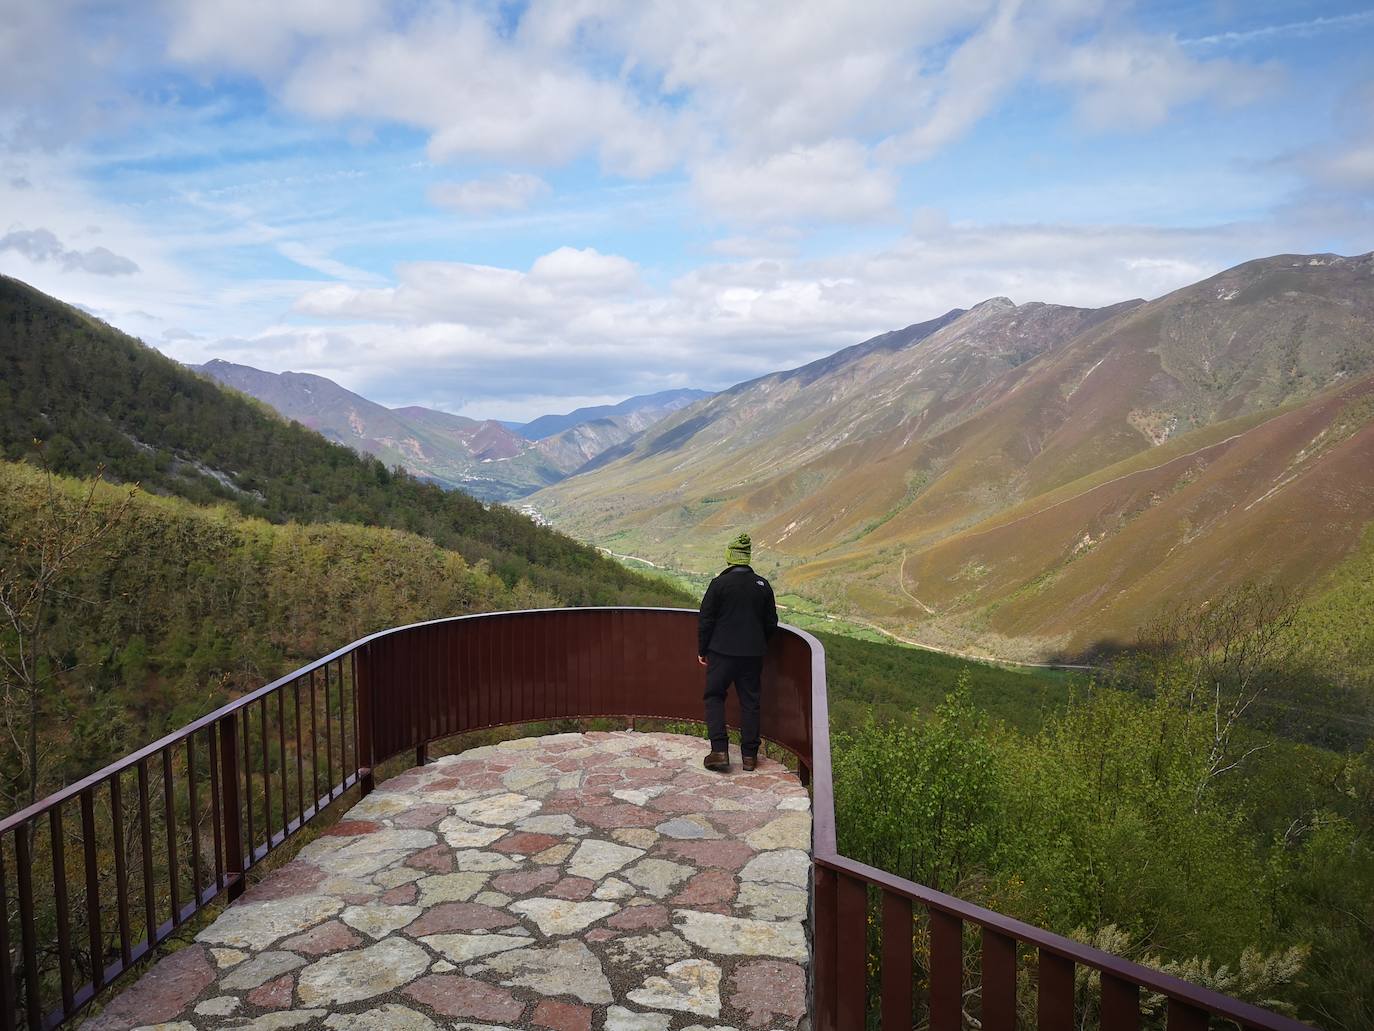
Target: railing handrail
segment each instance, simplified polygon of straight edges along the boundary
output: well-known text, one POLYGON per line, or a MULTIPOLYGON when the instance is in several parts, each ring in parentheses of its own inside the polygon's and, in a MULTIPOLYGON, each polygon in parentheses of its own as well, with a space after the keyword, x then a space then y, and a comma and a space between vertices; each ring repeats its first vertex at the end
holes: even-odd
MULTIPOLYGON (((0 835, 12 831, 21 824, 32 821, 54 806, 74 799, 83 791, 135 766, 165 749, 206 728, 225 716, 248 707, 294 681, 317 671, 375 641, 422 628, 473 620, 541 613, 577 611, 696 612, 691 609, 657 606, 588 606, 575 608, 545 608, 473 613, 417 622, 379 630, 349 643, 230 702, 67 786, 40 799, 31 805, 0 820, 0 835)), ((801 633, 794 628, 782 623, 785 628, 801 633)))
POLYGON ((836 853, 824 854, 816 853, 815 861, 831 869, 861 878, 885 890, 891 891, 929 907, 997 932, 1139 986, 1161 995, 1194 1005, 1216 1016, 1236 1021, 1248 1028, 1278 1031, 1313 1031, 1309 1025, 1220 993, 1153 968, 1148 967, 956 897, 907 880, 836 853))
MULTIPOLYGON (((145 897, 149 917, 148 942, 133 949, 133 961, 167 936, 171 928, 228 888, 232 899, 243 887, 243 874, 263 855, 300 828, 343 793, 352 784, 362 783, 364 793, 370 789, 374 748, 372 714, 375 670, 369 669, 379 656, 393 664, 385 670, 394 678, 387 684, 408 683, 400 702, 404 713, 387 713, 384 720, 391 752, 375 756, 380 761, 397 750, 396 746, 423 748, 431 741, 454 733, 452 721, 444 723, 445 708, 436 709, 446 685, 457 673, 435 679, 434 670, 409 666, 418 655, 434 657, 433 641, 422 634, 432 628, 475 621, 497 624, 502 618, 525 619, 532 616, 569 615, 592 613, 696 615, 693 609, 656 607, 599 606, 575 609, 546 608, 471 614, 418 622, 377 631, 345 645, 229 703, 22 810, 0 821, 0 843, 6 835, 50 815, 54 829, 60 827, 62 806, 77 799, 83 804, 82 820, 90 821, 91 791, 107 782, 116 796, 121 775, 137 767, 141 790, 146 793, 147 761, 158 756, 162 757, 168 805, 172 803, 170 748, 186 742, 188 766, 195 736, 206 730, 208 754, 212 760, 217 748, 227 747, 224 787, 226 804, 238 793, 237 754, 238 740, 247 746, 252 706, 261 704, 263 760, 264 840, 261 848, 254 843, 252 798, 253 757, 244 752, 248 829, 246 857, 236 855, 237 867, 229 860, 230 839, 235 850, 239 845, 237 801, 230 822, 226 815, 225 871, 220 870, 219 825, 215 823, 215 878, 202 889, 199 875, 193 876, 193 900, 184 910, 174 910, 171 924, 152 930, 153 910, 145 897), (337 784, 326 779, 326 793, 313 798, 308 809, 303 802, 304 783, 300 765, 301 730, 300 684, 309 677, 312 747, 318 748, 314 711, 314 675, 323 670, 325 695, 325 745, 330 748, 330 667, 338 662, 340 772, 337 784), (274 804, 267 788, 268 762, 267 700, 277 692, 278 715, 282 713, 286 688, 295 687, 296 722, 297 802, 300 809, 300 820, 291 819, 291 807, 287 804, 286 769, 279 769, 282 829, 279 835, 270 819, 274 804), (350 766, 345 766, 344 747, 349 732, 347 713, 344 707, 343 658, 355 655, 352 685, 354 704, 352 733, 354 740, 350 766), (380 652, 370 646, 410 633, 421 635, 411 651, 388 651, 393 645, 383 646, 380 652), (237 738, 238 713, 243 712, 243 738, 237 738), (228 733, 227 743, 216 744, 216 733, 228 733)), ((790 646, 778 653, 780 683, 796 684, 798 694, 782 701, 792 707, 778 717, 780 737, 771 738, 795 753, 812 778, 813 858, 817 883, 816 952, 818 984, 828 976, 838 981, 834 949, 842 915, 849 928, 856 916, 861 922, 867 909, 866 884, 880 888, 886 900, 899 900, 910 920, 910 902, 918 902, 937 915, 958 927, 961 921, 976 925, 1009 943, 1020 942, 1040 950, 1043 965, 1047 953, 1071 972, 1073 963, 1103 973, 1104 997, 1108 979, 1156 993, 1196 1011, 1235 1021, 1250 1031, 1311 1031, 1305 1024, 1117 956, 878 869, 841 854, 837 847, 834 791, 824 647, 812 634, 785 623, 779 628, 804 643, 809 651, 809 694, 803 676, 805 656, 790 646), (844 910, 837 910, 833 892, 838 879, 847 881, 844 910), (822 874, 829 884, 826 908, 821 905, 822 874), (829 957, 822 967, 822 951, 829 957)), ((497 683, 504 673, 517 678, 520 673, 518 657, 511 659, 511 630, 473 631, 481 647, 489 648, 485 654, 502 656, 502 669, 490 672, 497 683), (495 635, 496 647, 491 648, 490 635, 495 635)), ((110 978, 102 975, 71 997, 69 968, 63 967, 64 1004, 68 1014, 78 1011, 110 978)), ((560 707, 577 704, 549 697, 540 716, 537 705, 504 715, 518 717, 514 722, 559 718, 560 707)), ((610 693, 602 699, 613 712, 588 709, 585 697, 578 712, 590 716, 633 716, 624 709, 626 698, 610 693)), ((659 705, 635 706, 652 710, 638 714, 652 718, 679 718, 671 697, 659 705)), ((32 899, 25 913, 21 896, 21 916, 25 922, 24 946, 31 951, 33 946, 32 899)), ((829 1031, 834 1011, 821 1013, 818 987, 816 1021, 817 1031, 829 1031)), ((854 955, 846 955, 844 970, 849 974, 857 973, 858 991, 863 991, 864 969, 853 967, 854 955)), ((124 959, 109 968, 114 975, 131 966, 129 942, 123 941, 124 959)), ((473 728, 502 725, 485 712, 472 723, 473 728)), ((8 966, 0 966, 3 994, 11 994, 8 966)), ((282 763, 286 763, 285 723, 278 722, 282 763)), ((8 943, 7 909, 0 913, 0 937, 8 943)), ((0 906, 6 906, 2 858, 0 854, 0 906)), ((568 675, 569 682, 586 683, 587 666, 578 673, 568 675)), ((216 765, 211 762, 210 802, 217 804, 213 779, 216 765)), ((617 662, 616 656, 594 652, 598 661, 617 662)), ((685 646, 684 634, 674 632, 675 648, 685 646)), ((846 998, 854 999, 855 984, 845 982, 846 998)), ((144 862, 148 855, 146 813, 144 815, 144 862)), ((640 655, 641 662, 661 661, 664 656, 640 655)), ((439 638, 440 643, 467 639, 466 635, 439 638)), ((676 688, 680 694, 686 685, 679 670, 676 688)), ((30 997, 30 1023, 34 1020, 35 995, 30 997)), ((120 914, 121 936, 127 931, 125 914, 120 914)), ((962 951, 957 930, 951 947, 962 951)), ((173 904, 178 903, 175 884, 170 891, 173 904)), ((1073 997, 1071 974, 1068 984, 1070 1005, 1073 997)), ((909 934, 904 947, 910 962, 909 934)), ((0 1024, 9 1026, 5 1015, 0 1013, 0 1024)), ((844 1010, 846 1027, 853 1014, 844 1010)), ((857 939, 845 939, 857 947, 863 934, 857 939)), ((894 925, 894 932, 900 942, 901 928, 894 925)), ((190 790, 194 799, 195 785, 193 773, 190 790)), ((595 644, 595 632, 584 639, 595 644)), ((92 858, 87 850, 88 878, 92 858)), ((377 724, 376 733, 380 739, 382 723, 377 724)), ((548 684, 557 689, 557 676, 548 684)), ((312 763, 318 763, 319 754, 312 754, 312 763)), ((932 968, 932 991, 936 979, 932 968)), ((54 1026, 47 1017, 44 1026, 54 1026)), ((34 957, 25 955, 26 965, 34 957)), ((25 871, 19 870, 22 885, 25 871)), ((66 915, 60 917, 65 928, 66 915)))
POLYGON ((871 866, 841 854, 837 846, 827 689, 822 645, 811 635, 796 631, 813 645, 812 712, 813 784, 813 862, 863 880, 882 889, 1080 964, 1193 1006, 1256 1031, 1313 1031, 1307 1024, 1107 952, 871 866))

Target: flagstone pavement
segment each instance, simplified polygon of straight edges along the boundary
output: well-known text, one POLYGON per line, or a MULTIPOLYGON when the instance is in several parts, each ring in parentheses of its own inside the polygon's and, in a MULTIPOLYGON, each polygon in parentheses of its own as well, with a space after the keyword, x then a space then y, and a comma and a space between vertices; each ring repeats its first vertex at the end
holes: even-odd
POLYGON ((550 1031, 718 1031, 805 1028, 811 824, 809 797, 792 773, 766 759, 754 773, 710 774, 700 767, 704 741, 676 735, 613 732, 559 735, 510 741, 443 758, 384 782, 332 828, 228 908, 188 946, 166 957, 84 1027, 89 1031, 328 1028, 332 1031, 492 1031, 516 1028, 550 1031))

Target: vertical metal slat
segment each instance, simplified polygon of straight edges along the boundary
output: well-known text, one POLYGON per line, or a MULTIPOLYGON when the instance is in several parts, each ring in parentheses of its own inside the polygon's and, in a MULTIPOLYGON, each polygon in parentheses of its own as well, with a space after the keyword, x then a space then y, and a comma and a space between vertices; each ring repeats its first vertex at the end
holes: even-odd
POLYGON ((117 771, 110 779, 112 830, 116 883, 117 914, 120 940, 121 965, 126 968, 131 962, 131 938, 126 853, 127 843, 124 831, 122 800, 121 774, 117 771))
POLYGON ((911 900, 904 896, 885 890, 882 895, 882 958, 881 1025, 884 1031, 910 1031, 913 1018, 913 912, 911 900))
POLYGON ((236 713, 232 712, 218 720, 219 755, 221 766, 220 782, 224 831, 224 861, 228 895, 231 900, 241 896, 246 886, 242 830, 240 823, 240 781, 238 767, 238 723, 236 713))
POLYGON ((815 1031, 836 1031, 837 948, 835 935, 837 899, 837 876, 833 870, 819 865, 813 865, 814 877, 816 928, 815 926, 813 983, 815 987, 815 1031))
POLYGON ((5 867, 4 837, 0 834, 0 958, 4 958, 0 965, 0 1028, 4 1031, 15 1031, 15 1019, 18 1006, 13 980, 13 970, 11 956, 10 929, 10 916, 5 867))
POLYGON ((297 787, 298 819, 300 825, 304 827, 305 821, 304 788, 304 770, 302 744, 302 714, 300 698, 300 678, 292 681, 294 702, 295 755, 296 759, 297 787))
POLYGON ((837 1028, 841 1031, 862 1031, 866 1024, 867 986, 866 981, 867 943, 867 890, 865 882, 841 873, 838 877, 836 914, 837 980, 837 1028))
POLYGON ((49 808, 49 827, 51 839, 51 852, 60 988, 64 1015, 74 1010, 73 970, 70 931, 70 910, 66 875, 64 834, 61 803, 49 808))
POLYGON ((259 706, 261 733, 261 746, 263 769, 264 796, 263 801, 263 823, 265 850, 270 852, 273 846, 272 841, 273 834, 272 799, 269 745, 269 720, 266 695, 260 699, 259 706))
POLYGON ((180 925, 179 872, 179 859, 177 843, 175 793, 172 766, 171 746, 167 746, 162 752, 165 823, 168 851, 167 859, 169 882, 171 919, 174 926, 180 925))
POLYGON ((1072 1031, 1074 1024, 1074 966, 1073 961, 1040 948, 1038 962, 1037 1031, 1072 1031))
POLYGON ((213 832, 215 878, 216 890, 224 890, 225 883, 223 826, 220 799, 220 749, 222 745, 218 742, 216 726, 212 725, 206 728, 208 747, 207 751, 210 781, 211 816, 213 832))
POLYGON ((288 795, 288 766, 286 749, 284 691, 279 689, 275 692, 278 700, 278 739, 280 759, 279 774, 281 789, 281 813, 283 840, 289 833, 289 825, 290 821, 288 795))
POLYGON ((137 763, 138 798, 139 804, 139 826, 144 895, 145 940, 150 946, 155 941, 157 925, 155 883, 152 848, 148 769, 146 758, 137 763))
POLYGON ((242 748, 243 754, 242 785, 244 789, 243 801, 246 815, 247 846, 240 872, 244 871, 253 865, 256 842, 253 803, 252 763, 250 742, 251 736, 251 725, 248 708, 244 708, 231 715, 237 725, 237 714, 242 713, 242 748))
POLYGON ((1016 940, 991 930, 982 928, 982 971, 981 1014, 983 1031, 1014 1031, 1016 1020, 1016 940))
MULTIPOLYGON (((97 839, 94 809, 94 788, 86 788, 80 795, 86 888, 87 922, 88 940, 93 987, 98 990, 104 984, 104 945, 100 904, 100 896, 97 839)), ((0 948, 0 955, 7 955, 4 950, 0 948)))
POLYGON ((929 911, 931 945, 929 966, 930 988, 930 1024, 932 1031, 960 1031, 963 1025, 962 1014, 963 969, 962 954, 962 919, 931 907, 929 911))
MULTIPOLYGON (((1210 1021, 1207 1013, 1177 999, 1169 998, 1167 1009, 1167 1031, 1208 1031, 1210 1021)), ((1109 1030, 1104 1020, 1103 1031, 1109 1030)), ((1117 1031, 1114 1027, 1110 1031, 1117 1031)))
POLYGON ((201 864, 199 799, 195 747, 195 733, 193 732, 186 737, 186 755, 188 778, 188 829, 190 834, 192 899, 198 909, 201 901, 201 864))
POLYGON ((26 1022, 31 1029, 41 1029, 43 1024, 40 991, 40 971, 38 962, 32 884, 32 838, 35 826, 28 822, 17 828, 15 835, 17 886, 20 913, 21 955, 24 979, 26 1022))
MULTIPOLYGON (((1101 976, 1101 1026, 1104 1031, 1136 1031, 1139 1027, 1139 988, 1136 984, 1122 980, 1104 972, 1101 976)), ((1207 1023, 1204 1018, 1204 1031, 1207 1023)))

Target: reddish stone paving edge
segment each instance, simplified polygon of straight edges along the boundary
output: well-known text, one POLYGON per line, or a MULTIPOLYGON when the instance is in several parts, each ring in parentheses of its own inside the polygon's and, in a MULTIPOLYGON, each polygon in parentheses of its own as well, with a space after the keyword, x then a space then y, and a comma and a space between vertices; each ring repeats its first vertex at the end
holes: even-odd
POLYGON ((764 759, 755 773, 711 774, 701 769, 702 740, 674 735, 615 732, 559 735, 506 742, 443 758, 385 782, 326 834, 245 894, 187 947, 167 957, 84 1027, 88 1031, 199 1031, 325 1028, 338 1031, 491 1031, 521 1027, 543 1031, 732 1031, 805 1028, 811 824, 809 798, 794 775, 764 759))

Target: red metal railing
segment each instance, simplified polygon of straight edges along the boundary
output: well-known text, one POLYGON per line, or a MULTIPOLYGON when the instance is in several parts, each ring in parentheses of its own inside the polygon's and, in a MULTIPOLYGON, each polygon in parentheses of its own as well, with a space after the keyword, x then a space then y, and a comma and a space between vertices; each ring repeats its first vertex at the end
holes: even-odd
MULTIPOLYGON (((422 762, 429 743, 460 732, 562 718, 616 717, 697 720, 701 714, 701 673, 695 661, 694 611, 622 608, 524 611, 455 618, 388 630, 355 642, 234 702, 0 822, 0 1029, 58 1027, 77 1015, 97 993, 219 896, 241 894, 247 872, 353 785, 370 791, 376 764, 413 748, 422 762)), ((877 1014, 884 1028, 909 1028, 916 1012, 914 957, 927 958, 929 1026, 936 1031, 963 1027, 964 925, 982 928, 980 1023, 989 1031, 1015 1026, 1019 942, 1038 951, 1038 1026, 1051 1030, 1075 1026, 1075 964, 1101 972, 1101 1027, 1110 1031, 1138 1027, 1140 989, 1165 995, 1172 1030, 1206 1028, 1209 1013, 1263 1031, 1289 1031, 1299 1024, 841 857, 836 848, 824 656, 820 643, 802 631, 783 626, 766 661, 763 736, 796 754, 803 780, 814 778, 814 1026, 820 1031, 866 1026, 869 891, 880 895, 882 949, 877 1014)))

